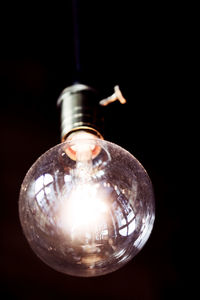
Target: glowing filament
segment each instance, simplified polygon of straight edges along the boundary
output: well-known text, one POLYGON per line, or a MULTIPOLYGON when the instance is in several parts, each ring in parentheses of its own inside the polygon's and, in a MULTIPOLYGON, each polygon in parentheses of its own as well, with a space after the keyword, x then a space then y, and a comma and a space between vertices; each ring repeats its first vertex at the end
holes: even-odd
POLYGON ((93 231, 94 227, 96 227, 98 223, 102 222, 108 210, 106 203, 101 199, 101 195, 99 195, 97 187, 94 185, 87 184, 83 185, 81 184, 72 191, 70 196, 68 200, 64 204, 60 215, 61 225, 64 230, 70 229, 73 233, 76 229, 79 232, 85 230, 93 231))

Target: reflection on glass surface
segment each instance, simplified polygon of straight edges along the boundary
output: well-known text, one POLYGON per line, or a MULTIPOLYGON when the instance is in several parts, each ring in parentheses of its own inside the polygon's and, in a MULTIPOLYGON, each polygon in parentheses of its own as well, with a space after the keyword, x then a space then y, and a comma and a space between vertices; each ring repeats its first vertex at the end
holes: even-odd
POLYGON ((137 254, 146 242, 152 230, 154 219, 154 201, 151 183, 146 172, 138 161, 129 153, 120 147, 111 143, 101 140, 90 140, 66 142, 56 146, 41 156, 28 172, 22 185, 19 205, 21 222, 26 236, 32 248, 43 261, 60 272, 78 276, 97 276, 111 272, 121 267, 137 254), (93 149, 100 149, 95 157, 92 153, 93 149), (73 150, 73 158, 69 157, 73 150))

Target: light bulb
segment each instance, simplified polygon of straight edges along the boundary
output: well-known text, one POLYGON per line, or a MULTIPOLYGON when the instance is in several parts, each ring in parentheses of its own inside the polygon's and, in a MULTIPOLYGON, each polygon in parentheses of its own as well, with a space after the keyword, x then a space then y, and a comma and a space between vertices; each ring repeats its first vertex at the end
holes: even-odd
POLYGON ((155 215, 153 190, 151 182, 145 170, 135 157, 119 146, 107 141, 98 138, 94 135, 83 131, 78 131, 69 136, 66 141, 50 149, 35 162, 26 175, 21 188, 19 204, 20 218, 25 235, 34 252, 48 265, 56 270, 70 275, 87 277, 106 274, 117 270, 133 258, 142 248, 146 242, 152 230, 155 215))

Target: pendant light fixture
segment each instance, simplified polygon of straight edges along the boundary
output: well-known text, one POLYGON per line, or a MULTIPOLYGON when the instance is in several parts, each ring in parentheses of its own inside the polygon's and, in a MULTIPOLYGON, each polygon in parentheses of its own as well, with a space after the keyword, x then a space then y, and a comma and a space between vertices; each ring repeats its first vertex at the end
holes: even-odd
MULTIPOLYGON (((52 148, 45 153, 35 162, 26 175, 21 187, 19 203, 19 211, 21 224, 25 235, 31 247, 38 257, 53 269, 70 275, 86 277, 103 275, 117 270, 133 258, 142 248, 148 239, 152 230, 155 216, 154 198, 152 184, 146 171, 135 157, 119 146, 104 140, 102 133, 103 121, 102 107, 118 99, 123 105, 126 101, 117 85, 112 96, 105 99, 101 99, 95 89, 81 83, 76 83, 63 90, 58 100, 58 104, 61 108, 61 143, 52 148)), ((77 69, 79 69, 78 55, 78 30, 75 25, 75 46, 77 69)), ((74 19, 76 24, 77 11, 76 1, 74 1, 74 19)))

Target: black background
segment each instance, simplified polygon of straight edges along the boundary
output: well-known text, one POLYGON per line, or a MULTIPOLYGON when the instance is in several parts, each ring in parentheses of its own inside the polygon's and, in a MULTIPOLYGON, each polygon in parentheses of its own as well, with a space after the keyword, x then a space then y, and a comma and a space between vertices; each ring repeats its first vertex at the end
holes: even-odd
POLYGON ((183 245, 185 220, 183 209, 185 198, 181 195, 180 190, 184 191, 185 185, 181 185, 182 149, 186 138, 184 106, 188 91, 185 81, 186 67, 186 53, 187 15, 181 6, 167 3, 157 4, 140 2, 136 4, 131 1, 83 1, 79 4, 80 18, 80 56, 82 81, 98 89, 104 98, 112 93, 114 85, 119 84, 128 104, 123 106, 116 102, 105 108, 105 138, 127 149, 144 165, 152 180, 155 192, 156 204, 156 221, 151 237, 141 252, 123 268, 109 275, 93 278, 78 278, 60 274, 42 263, 29 248, 21 229, 18 216, 18 197, 21 183, 28 169, 39 156, 51 147, 60 142, 60 134, 59 111, 56 107, 56 100, 63 89, 72 84, 75 79, 72 15, 71 1, 66 1, 65 6, 51 1, 45 6, 28 2, 22 5, 9 3, 1 9, 1 27, 0 72, 1 96, 0 129, 1 141, 0 152, 1 180, 1 208, 0 212, 1 248, 1 294, 10 299, 152 299, 177 299, 186 293, 186 285, 182 284, 185 276, 184 249, 183 245))

